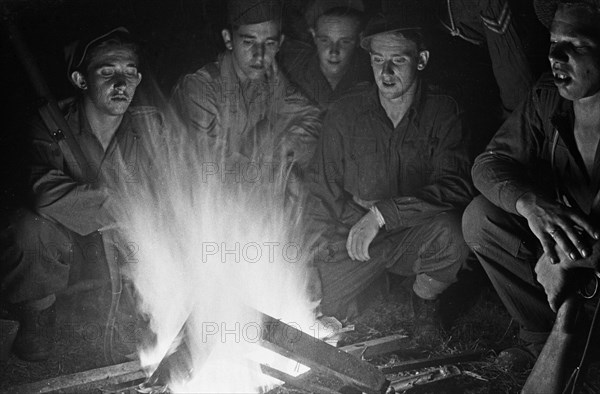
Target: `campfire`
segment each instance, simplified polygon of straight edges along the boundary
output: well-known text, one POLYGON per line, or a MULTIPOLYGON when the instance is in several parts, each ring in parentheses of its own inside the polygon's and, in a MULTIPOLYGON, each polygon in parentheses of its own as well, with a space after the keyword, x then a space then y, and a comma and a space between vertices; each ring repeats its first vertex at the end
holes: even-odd
POLYGON ((121 218, 123 241, 134 253, 127 262, 126 274, 134 283, 140 302, 140 310, 148 318, 154 338, 139 349, 141 363, 151 376, 153 383, 167 386, 173 392, 205 392, 209 393, 264 392, 281 382, 271 376, 295 377, 310 369, 310 356, 297 357, 294 342, 308 343, 308 338, 324 338, 333 331, 317 319, 318 300, 311 293, 310 247, 314 240, 309 237, 302 220, 302 195, 289 199, 284 191, 295 181, 282 165, 261 161, 234 162, 207 152, 193 144, 180 133, 172 133, 165 144, 158 135, 149 145, 155 153, 157 174, 135 177, 136 183, 116 176, 115 183, 120 190, 115 216, 121 218))

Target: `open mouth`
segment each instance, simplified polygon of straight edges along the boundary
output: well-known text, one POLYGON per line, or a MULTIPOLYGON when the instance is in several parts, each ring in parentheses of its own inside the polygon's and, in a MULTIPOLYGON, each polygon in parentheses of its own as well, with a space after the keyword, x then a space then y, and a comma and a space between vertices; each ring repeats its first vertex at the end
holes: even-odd
POLYGON ((563 85, 569 83, 572 79, 568 74, 562 71, 558 70, 554 70, 553 73, 554 81, 558 86, 558 84, 563 85))

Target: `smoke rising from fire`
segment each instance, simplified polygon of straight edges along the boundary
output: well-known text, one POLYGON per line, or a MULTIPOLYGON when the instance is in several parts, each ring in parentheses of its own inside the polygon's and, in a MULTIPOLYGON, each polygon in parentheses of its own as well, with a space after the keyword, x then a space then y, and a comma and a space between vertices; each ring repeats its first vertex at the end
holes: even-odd
POLYGON ((153 168, 134 168, 135 182, 113 179, 116 193, 111 204, 118 226, 115 237, 123 243, 134 243, 138 248, 136 262, 123 267, 124 273, 134 282, 140 310, 147 318, 154 337, 140 348, 141 363, 151 372, 182 340, 190 351, 192 363, 171 374, 170 388, 177 392, 259 392, 274 381, 261 374, 258 363, 275 363, 263 354, 256 362, 257 342, 262 323, 254 310, 268 314, 314 336, 319 336, 315 313, 318 302, 318 282, 311 267, 309 250, 315 236, 306 232, 303 218, 304 196, 298 180, 291 175, 289 164, 273 155, 264 158, 256 151, 251 159, 225 155, 219 150, 208 151, 204 142, 195 135, 188 135, 172 116, 163 134, 140 138, 140 147, 153 153, 153 168))

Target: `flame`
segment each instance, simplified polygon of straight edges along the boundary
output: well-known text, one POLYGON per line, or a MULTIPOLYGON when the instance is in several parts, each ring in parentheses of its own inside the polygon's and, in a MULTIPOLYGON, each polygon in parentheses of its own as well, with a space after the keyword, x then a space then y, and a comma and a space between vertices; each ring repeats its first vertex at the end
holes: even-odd
POLYGON ((289 200, 282 191, 292 181, 282 167, 247 161, 243 164, 218 157, 206 151, 185 133, 170 132, 144 139, 145 148, 152 153, 153 168, 135 168, 135 181, 124 181, 122 176, 113 180, 118 192, 113 214, 119 218, 120 236, 137 251, 134 261, 126 266, 139 296, 141 311, 148 316, 155 341, 140 349, 140 362, 151 372, 173 348, 181 329, 185 327, 186 344, 192 356, 191 375, 184 378, 176 374, 168 387, 175 392, 213 393, 262 392, 279 382, 260 373, 259 363, 272 365, 292 375, 306 371, 306 367, 274 354, 269 354, 258 345, 262 324, 256 310, 266 313, 314 336, 323 328, 315 320, 316 301, 310 297, 311 277, 309 247, 312 241, 306 234, 302 221, 302 199, 289 200))

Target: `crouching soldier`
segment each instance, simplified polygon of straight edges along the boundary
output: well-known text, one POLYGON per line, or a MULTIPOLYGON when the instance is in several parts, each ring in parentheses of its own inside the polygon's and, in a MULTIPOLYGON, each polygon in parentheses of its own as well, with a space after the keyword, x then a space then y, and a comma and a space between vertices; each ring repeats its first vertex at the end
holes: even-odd
POLYGON ((142 143, 149 133, 161 133, 163 128, 162 118, 154 108, 130 106, 142 76, 138 70, 139 65, 138 46, 132 41, 128 31, 121 27, 91 39, 78 42, 68 50, 68 76, 80 94, 64 110, 64 116, 76 143, 81 149, 84 163, 69 162, 68 156, 51 134, 48 126, 40 119, 34 120, 31 129, 32 146, 31 177, 32 206, 15 212, 2 236, 5 246, 1 251, 1 289, 4 299, 9 301, 21 324, 13 349, 20 358, 33 361, 47 359, 52 352, 55 327, 55 295, 67 287, 73 272, 78 271, 85 260, 106 266, 106 234, 103 229, 114 227, 115 219, 110 215, 111 193, 108 179, 135 182, 135 177, 140 176, 151 166, 152 159, 142 143))
POLYGON ((506 369, 523 372, 540 360, 534 371, 542 368, 549 372, 544 378, 534 372, 530 381, 534 385, 523 392, 562 392, 571 372, 577 365, 587 337, 585 320, 589 318, 582 312, 577 319, 569 319, 564 311, 580 295, 586 295, 588 307, 596 307, 598 279, 596 272, 600 269, 600 196, 598 187, 600 124, 600 0, 564 0, 542 1, 534 1, 539 20, 550 30, 549 62, 553 73, 541 77, 522 104, 508 119, 495 135, 484 152, 477 157, 472 171, 474 183, 481 193, 466 209, 463 221, 465 238, 477 256, 508 311, 520 325, 521 346, 508 348, 499 354, 497 362, 506 369), (567 323, 578 340, 573 343, 552 336, 551 332, 567 323), (549 349, 554 356, 565 354, 565 364, 554 362, 546 363, 549 349))
POLYGON ((276 0, 229 0, 227 4, 229 13, 229 26, 221 32, 226 49, 214 63, 209 63, 194 73, 184 76, 174 90, 172 100, 193 139, 200 141, 202 146, 233 169, 258 164, 286 168, 293 163, 296 170, 302 170, 313 155, 321 125, 320 110, 290 84, 279 68, 275 57, 284 39, 281 29, 282 2, 276 0))
POLYGON ((325 117, 321 141, 317 151, 315 182, 311 182, 313 194, 317 201, 313 216, 317 229, 323 233, 317 259, 323 290, 323 310, 325 314, 345 315, 349 303, 386 270, 403 275, 417 275, 413 287, 413 298, 419 332, 433 334, 439 324, 438 307, 440 296, 457 278, 457 274, 467 258, 468 249, 462 237, 460 222, 462 210, 471 200, 472 188, 469 179, 470 162, 465 148, 466 136, 457 104, 451 97, 430 93, 420 75, 427 65, 429 56, 420 26, 407 12, 403 17, 383 16, 373 19, 367 26, 361 45, 369 51, 376 85, 359 85, 350 93, 333 104, 325 117))

